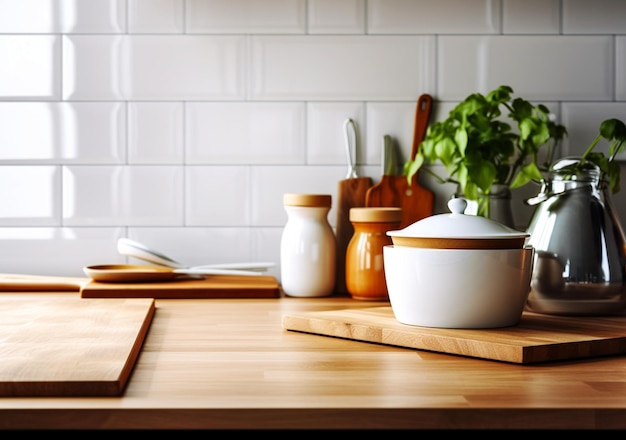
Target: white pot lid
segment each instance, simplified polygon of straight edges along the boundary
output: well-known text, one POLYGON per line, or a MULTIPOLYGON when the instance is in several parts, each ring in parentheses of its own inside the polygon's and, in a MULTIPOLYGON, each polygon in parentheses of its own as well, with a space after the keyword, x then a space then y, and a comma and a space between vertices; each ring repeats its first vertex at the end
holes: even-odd
MULTIPOLYGON (((492 241, 504 240, 505 242, 513 240, 513 247, 523 246, 524 240, 531 234, 516 230, 498 222, 484 217, 463 214, 468 202, 463 198, 453 198, 447 203, 451 214, 440 214, 427 217, 400 230, 394 230, 386 232, 396 244, 420 247, 453 247, 457 249, 459 240, 472 240, 459 247, 484 248, 494 247, 492 241), (428 239, 425 241, 413 240, 409 241, 402 239, 428 239)), ((502 246, 508 247, 511 243, 503 243, 502 246)))

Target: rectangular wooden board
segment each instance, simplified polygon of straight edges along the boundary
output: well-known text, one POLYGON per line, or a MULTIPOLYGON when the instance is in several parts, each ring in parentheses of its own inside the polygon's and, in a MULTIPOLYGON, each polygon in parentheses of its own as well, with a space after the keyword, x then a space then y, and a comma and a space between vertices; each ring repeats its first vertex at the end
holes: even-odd
POLYGON ((82 298, 140 298, 173 299, 224 298, 277 298, 281 296, 281 289, 275 277, 266 275, 252 276, 210 275, 202 279, 192 279, 156 282, 120 283, 91 281, 82 287, 80 292, 82 298))
POLYGON ((10 274, 2 273, 0 276, 0 292, 54 292, 65 291, 69 292, 74 291, 78 292, 82 286, 90 279, 87 278, 54 276, 23 274, 10 274))
POLYGON ((397 321, 390 306, 357 309, 347 309, 282 315, 282 325, 284 329, 321 335, 444 353, 506 362, 523 364, 621 354, 626 353, 626 316, 607 317, 579 317, 555 316, 524 312, 518 325, 499 329, 449 329, 422 327, 406 325, 397 321))
POLYGON ((151 299, 82 299, 77 296, 70 298, 53 298, 49 299, 33 298, 0 297, 0 396, 117 396, 123 394, 155 312, 155 301, 151 299))

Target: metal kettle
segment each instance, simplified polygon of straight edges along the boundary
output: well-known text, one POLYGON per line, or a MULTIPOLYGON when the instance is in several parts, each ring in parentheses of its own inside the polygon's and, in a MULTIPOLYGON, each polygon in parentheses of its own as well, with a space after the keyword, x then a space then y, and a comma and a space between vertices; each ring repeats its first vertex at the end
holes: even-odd
POLYGON ((565 171, 567 167, 581 158, 563 158, 551 166, 549 179, 543 182, 539 194, 525 202, 536 207, 527 229, 530 236, 527 243, 535 248, 531 286, 526 308, 534 312, 559 315, 613 315, 622 312, 626 305, 626 242, 623 230, 612 203, 610 191, 607 182, 601 180, 600 168, 592 164, 573 175, 565 171))

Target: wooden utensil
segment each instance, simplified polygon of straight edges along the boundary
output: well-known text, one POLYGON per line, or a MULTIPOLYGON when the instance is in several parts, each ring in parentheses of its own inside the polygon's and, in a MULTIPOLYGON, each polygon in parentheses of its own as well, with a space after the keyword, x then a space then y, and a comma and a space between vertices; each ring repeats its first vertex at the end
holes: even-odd
MULTIPOLYGON (((410 184, 404 175, 383 177, 378 188, 369 190, 366 196, 366 206, 379 206, 398 207, 402 208, 403 218, 399 228, 403 228, 421 219, 433 214, 434 204, 434 192, 420 185, 416 173, 410 184)), ((427 129, 432 107, 432 96, 423 93, 418 99, 416 108, 413 143, 411 154, 411 161, 415 158, 420 144, 424 138, 427 129)))
POLYGON ((84 273, 95 281, 116 283, 121 282, 151 282, 166 281, 178 279, 189 279, 191 275, 200 278, 207 276, 219 275, 236 276, 250 276, 257 277, 262 276, 260 272, 252 271, 217 269, 196 269, 192 268, 182 269, 176 269, 168 267, 151 265, 117 264, 111 264, 109 265, 103 265, 87 266, 83 268, 84 273))
POLYGON ((349 219, 349 212, 352 207, 364 207, 367 190, 372 186, 372 179, 369 177, 359 177, 356 168, 356 152, 358 143, 356 125, 352 119, 347 119, 344 123, 344 132, 348 166, 348 172, 346 178, 338 182, 338 199, 336 229, 336 280, 334 289, 336 293, 346 293, 347 289, 345 283, 345 268, 346 250, 349 242, 354 232, 353 226, 349 219))
POLYGON ((383 140, 382 174, 381 179, 377 184, 373 186, 367 191, 366 198, 366 207, 401 207, 400 198, 401 193, 398 193, 397 184, 393 181, 396 179, 407 179, 401 176, 396 176, 397 170, 397 161, 395 145, 390 135, 384 135, 383 140))

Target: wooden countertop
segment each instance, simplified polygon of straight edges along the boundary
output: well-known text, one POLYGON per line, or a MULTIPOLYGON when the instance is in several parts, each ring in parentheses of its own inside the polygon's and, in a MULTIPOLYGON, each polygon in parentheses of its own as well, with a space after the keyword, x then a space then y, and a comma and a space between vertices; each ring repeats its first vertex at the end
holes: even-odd
MULTIPOLYGON (((123 397, 98 398, 0 398, 0 429, 165 429, 226 429, 417 428, 432 429, 489 428, 512 429, 537 428, 599 429, 626 428, 626 355, 527 365, 513 364, 354 341, 284 330, 281 325, 282 315, 288 313, 379 306, 383 304, 352 300, 346 297, 288 298, 276 299, 228 299, 156 300, 156 311, 142 350, 123 397)), ((1 295, 65 296, 78 293, 5 293, 1 295)))

